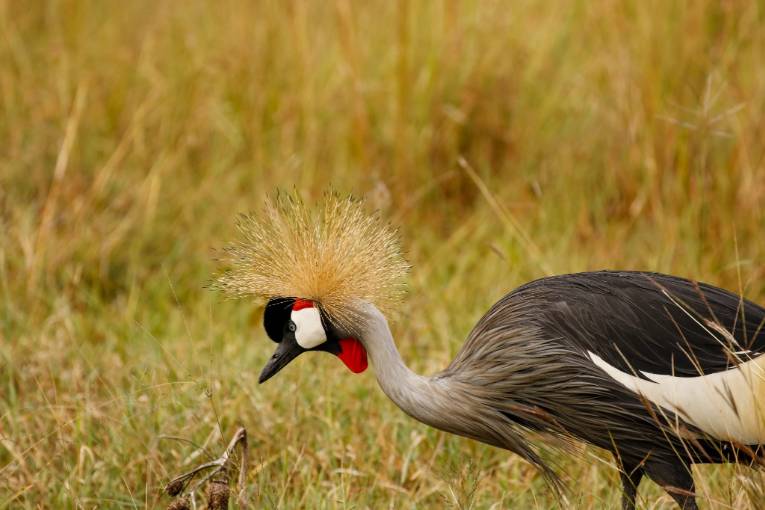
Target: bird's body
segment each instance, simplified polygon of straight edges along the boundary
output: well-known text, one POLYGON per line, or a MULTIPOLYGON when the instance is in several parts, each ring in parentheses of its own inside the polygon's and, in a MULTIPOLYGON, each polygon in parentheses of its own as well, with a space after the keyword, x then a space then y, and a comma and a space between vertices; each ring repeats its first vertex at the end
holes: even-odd
POLYGON ((435 378, 443 386, 453 385, 470 398, 452 399, 451 409, 468 401, 473 408, 464 412, 469 416, 487 416, 487 426, 470 422, 461 430, 435 423, 431 425, 515 451, 539 466, 540 460, 518 434, 518 426, 578 439, 613 452, 624 473, 633 475, 625 479, 626 509, 634 505, 634 488, 645 473, 661 485, 688 491, 672 493, 681 505, 692 507, 693 482, 689 465, 695 463, 736 461, 752 462, 765 438, 765 310, 727 291, 674 277, 652 273, 603 271, 545 278, 520 287, 500 300, 477 324, 451 365, 435 378), (664 387, 664 394, 650 393, 650 386, 664 387), (638 389, 630 385, 627 377, 643 383, 638 389), (506 439, 490 437, 501 430, 506 439))
POLYGON ((760 443, 765 443, 765 368, 762 355, 765 350, 765 310, 727 291, 674 277, 652 273, 603 271, 550 277, 522 286, 501 299, 476 325, 454 360, 444 371, 430 378, 414 375, 401 362, 381 315, 372 313, 369 332, 363 340, 384 392, 410 415, 434 427, 514 451, 550 474, 549 469, 521 434, 524 428, 581 440, 614 453, 622 470, 625 493, 624 508, 633 508, 636 487, 644 473, 669 490, 681 506, 694 509, 691 463, 754 462, 760 443), (652 379, 671 378, 661 383, 680 390, 661 399, 634 389, 608 372, 615 370, 659 387, 652 379), (687 406, 701 407, 702 412, 688 413, 687 406), (698 378, 717 374, 718 382, 698 378), (757 365, 747 373, 745 363, 757 365))
MULTIPOLYGON (((543 278, 520 287, 499 300, 476 324, 459 353, 446 369, 430 377, 414 374, 401 359, 386 319, 373 300, 330 291, 333 307, 346 307, 343 318, 352 317, 354 324, 336 320, 322 305, 322 293, 309 296, 286 292, 278 294, 256 286, 250 292, 270 299, 264 317, 267 334, 280 345, 260 376, 262 383, 303 352, 318 350, 336 354, 354 373, 365 370, 368 355, 382 390, 407 414, 433 427, 513 451, 539 468, 555 484, 558 478, 523 432, 530 430, 582 441, 612 452, 621 471, 624 509, 634 509, 637 486, 645 474, 666 489, 683 509, 696 509, 691 464, 729 462, 760 463, 765 435, 765 310, 733 293, 708 285, 657 273, 600 271, 543 278)), ((225 276, 228 284, 248 280, 247 257, 238 258, 245 279, 233 272, 225 276)), ((311 234, 306 240, 325 250, 330 240, 311 234)), ((310 274, 310 265, 299 270, 310 274)), ((352 235, 353 224, 345 234, 352 235)))

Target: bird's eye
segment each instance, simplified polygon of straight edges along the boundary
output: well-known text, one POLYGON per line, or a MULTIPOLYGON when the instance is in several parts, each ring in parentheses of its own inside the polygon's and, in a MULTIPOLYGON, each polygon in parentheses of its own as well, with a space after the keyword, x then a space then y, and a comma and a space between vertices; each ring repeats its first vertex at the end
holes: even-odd
POLYGON ((292 321, 291 320, 288 324, 288 331, 291 332, 295 332, 296 330, 296 324, 292 321))

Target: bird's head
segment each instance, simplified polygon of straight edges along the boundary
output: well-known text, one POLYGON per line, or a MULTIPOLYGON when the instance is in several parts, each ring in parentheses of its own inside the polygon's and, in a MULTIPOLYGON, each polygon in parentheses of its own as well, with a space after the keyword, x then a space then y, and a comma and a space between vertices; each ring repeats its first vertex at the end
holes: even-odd
POLYGON ((264 319, 264 327, 270 339, 277 343, 277 347, 273 355, 265 365, 259 377, 259 382, 263 383, 274 375, 300 354, 310 351, 321 351, 337 355, 353 373, 362 373, 368 366, 366 350, 360 341, 352 336, 345 336, 335 328, 318 306, 312 300, 287 298, 274 298, 269 301, 265 308, 264 319))
POLYGON ((367 367, 367 353, 360 339, 367 325, 369 304, 384 312, 389 310, 402 298, 408 266, 401 255, 396 233, 378 215, 365 213, 362 202, 328 193, 320 205, 309 207, 294 194, 278 194, 269 200, 261 213, 241 217, 238 226, 241 238, 225 250, 224 262, 229 266, 214 282, 213 287, 236 297, 252 296, 264 302, 264 327, 269 338, 277 343, 276 350, 261 372, 259 382, 265 382, 303 352, 322 351, 337 355, 353 373, 362 373, 367 367))

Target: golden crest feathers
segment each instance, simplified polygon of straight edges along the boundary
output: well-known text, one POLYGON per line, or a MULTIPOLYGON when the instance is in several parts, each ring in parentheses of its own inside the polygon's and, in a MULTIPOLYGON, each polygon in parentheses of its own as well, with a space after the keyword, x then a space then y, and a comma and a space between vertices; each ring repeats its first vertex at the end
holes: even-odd
POLYGON ((235 297, 250 296, 265 300, 290 297, 308 299, 316 302, 332 323, 348 332, 358 330, 359 304, 365 301, 373 304, 386 313, 403 297, 408 265, 402 257, 396 232, 377 215, 364 213, 363 203, 350 197, 343 198, 331 193, 326 194, 322 203, 314 207, 307 206, 296 194, 278 193, 267 200, 260 214, 241 215, 237 225, 240 238, 225 249, 224 263, 228 266, 227 270, 216 278, 212 287, 235 297))

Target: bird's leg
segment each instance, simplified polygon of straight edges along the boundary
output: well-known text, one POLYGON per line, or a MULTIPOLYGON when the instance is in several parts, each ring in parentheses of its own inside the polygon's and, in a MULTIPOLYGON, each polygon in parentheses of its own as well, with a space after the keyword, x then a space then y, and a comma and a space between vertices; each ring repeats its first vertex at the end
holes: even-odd
POLYGON ((625 465, 620 470, 620 477, 623 489, 622 504, 622 510, 635 510, 636 506, 636 499, 638 487, 643 476, 644 472, 642 467, 627 468, 625 465))
POLYGON ((695 487, 690 466, 682 463, 676 465, 662 464, 646 465, 646 474, 658 484, 674 499, 681 509, 686 510, 699 510, 695 498, 695 487))

